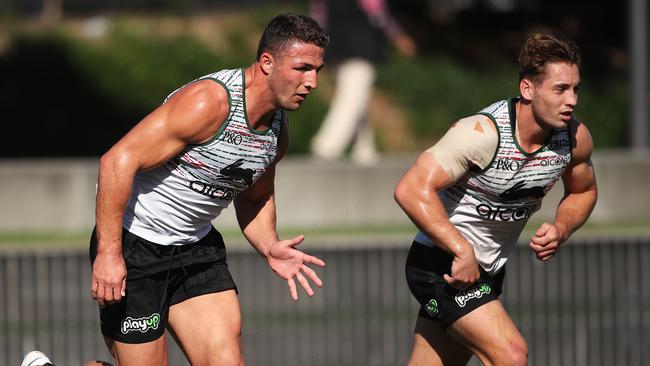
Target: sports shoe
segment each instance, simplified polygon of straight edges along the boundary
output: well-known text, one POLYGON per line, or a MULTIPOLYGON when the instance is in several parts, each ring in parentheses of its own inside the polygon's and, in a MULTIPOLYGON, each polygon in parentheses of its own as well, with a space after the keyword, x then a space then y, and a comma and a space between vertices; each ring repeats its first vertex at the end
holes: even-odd
POLYGON ((55 366, 51 361, 46 355, 39 351, 32 351, 27 353, 22 361, 21 366, 55 366))

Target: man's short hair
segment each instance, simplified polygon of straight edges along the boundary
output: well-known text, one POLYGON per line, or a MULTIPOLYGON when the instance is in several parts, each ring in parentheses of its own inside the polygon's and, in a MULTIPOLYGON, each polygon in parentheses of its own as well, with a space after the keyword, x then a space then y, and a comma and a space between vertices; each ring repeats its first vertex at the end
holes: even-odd
POLYGON ((322 48, 325 48, 329 42, 329 34, 323 30, 315 20, 307 16, 288 13, 284 13, 274 17, 268 24, 261 37, 257 52, 256 60, 259 61, 260 57, 263 52, 269 52, 274 55, 290 46, 295 41, 312 44, 322 48))
POLYGON ((541 81, 541 77, 544 73, 546 64, 562 62, 576 65, 579 69, 581 65, 581 59, 578 46, 565 36, 558 34, 532 33, 527 39, 521 49, 518 60, 519 64, 519 74, 520 80, 527 78, 535 82, 541 81))

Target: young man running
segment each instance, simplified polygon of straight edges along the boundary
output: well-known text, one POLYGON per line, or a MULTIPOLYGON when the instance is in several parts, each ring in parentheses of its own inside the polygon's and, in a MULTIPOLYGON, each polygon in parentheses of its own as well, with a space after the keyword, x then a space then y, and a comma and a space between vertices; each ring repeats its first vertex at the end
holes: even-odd
POLYGON ((465 365, 474 353, 484 365, 526 365, 528 351, 527 344, 499 300, 507 260, 528 218, 540 207, 543 197, 560 177, 564 184, 565 194, 557 209, 554 221, 542 224, 528 243, 539 260, 546 261, 554 256, 563 242, 586 221, 596 203, 597 193, 594 170, 591 163, 592 139, 585 125, 572 116, 578 100, 580 58, 576 45, 562 37, 544 34, 534 34, 526 40, 519 57, 520 76, 519 97, 496 102, 478 113, 456 122, 439 142, 421 155, 400 181, 395 192, 396 200, 420 230, 414 240, 406 264, 407 279, 412 292, 422 306, 417 321, 410 365, 465 365))

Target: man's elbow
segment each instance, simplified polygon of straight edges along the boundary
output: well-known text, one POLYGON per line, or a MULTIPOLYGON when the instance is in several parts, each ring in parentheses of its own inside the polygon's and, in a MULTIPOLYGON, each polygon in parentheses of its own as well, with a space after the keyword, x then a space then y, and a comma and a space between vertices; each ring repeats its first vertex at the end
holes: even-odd
POLYGON ((591 202, 591 208, 590 213, 596 205, 596 204, 598 200, 598 190, 596 186, 597 185, 594 185, 592 190, 590 191, 592 192, 591 197, 592 195, 591 202))
POLYGON ((100 172, 105 171, 103 172, 114 170, 114 168, 116 164, 116 157, 114 152, 110 151, 108 151, 101 156, 99 162, 99 170, 100 172))
POLYGON ((393 196, 395 201, 403 208, 406 202, 406 201, 410 195, 408 192, 409 192, 409 188, 407 184, 403 181, 400 181, 395 188, 393 196))
POLYGON ((131 171, 137 171, 137 164, 135 164, 133 159, 127 154, 121 152, 115 149, 111 149, 100 157, 99 166, 99 172, 120 172, 125 174, 131 171))

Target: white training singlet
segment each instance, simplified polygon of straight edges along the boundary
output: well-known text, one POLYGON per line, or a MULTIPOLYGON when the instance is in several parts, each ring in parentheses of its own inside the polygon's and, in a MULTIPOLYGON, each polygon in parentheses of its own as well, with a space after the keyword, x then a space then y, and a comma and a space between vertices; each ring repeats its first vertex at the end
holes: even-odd
MULTIPOLYGON (((478 262, 485 271, 495 275, 505 264, 510 253, 515 246, 519 236, 530 216, 539 209, 543 198, 559 178, 571 160, 571 144, 568 128, 555 129, 542 147, 533 153, 525 153, 515 139, 516 118, 514 108, 517 98, 500 101, 478 112, 487 116, 497 125, 499 143, 491 163, 484 170, 471 169, 453 185, 438 193, 451 222, 472 245, 478 262)), ((429 246, 434 246, 432 240, 419 231, 414 241, 429 246)))
POLYGON ((274 114, 270 128, 264 131, 258 131, 251 128, 248 120, 245 103, 245 73, 243 68, 216 72, 199 78, 213 80, 224 87, 228 93, 229 113, 219 130, 210 141, 199 145, 189 145, 180 153, 164 164, 151 170, 138 172, 134 180, 133 191, 124 216, 123 227, 130 232, 152 242, 163 245, 179 245, 197 242, 210 231, 212 222, 234 199, 238 194, 258 180, 276 158, 283 120, 283 111, 279 110, 274 114))

